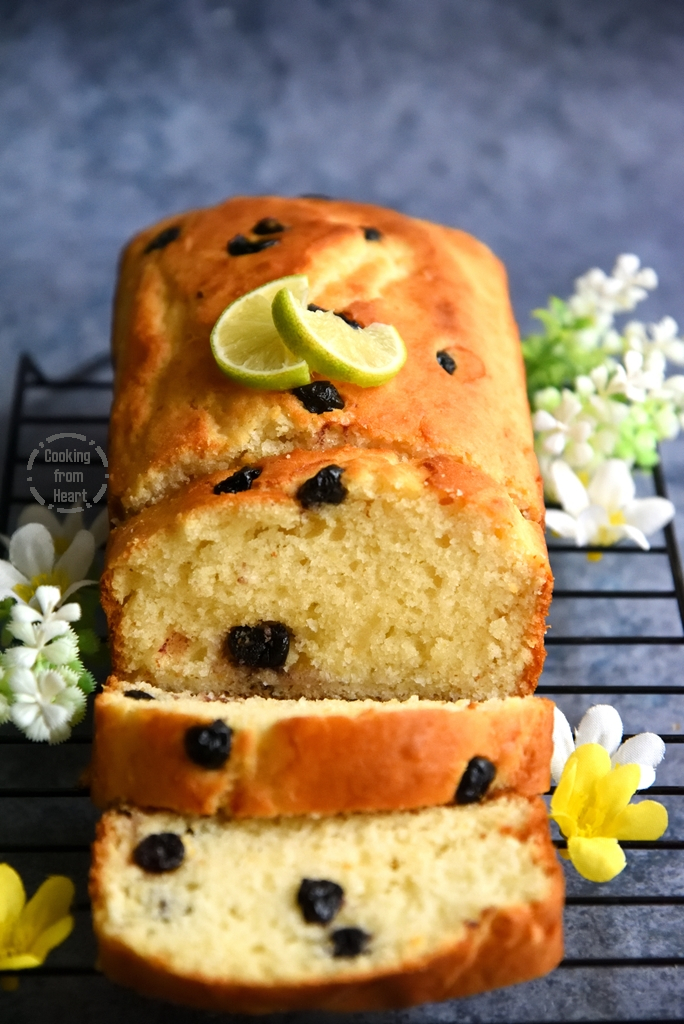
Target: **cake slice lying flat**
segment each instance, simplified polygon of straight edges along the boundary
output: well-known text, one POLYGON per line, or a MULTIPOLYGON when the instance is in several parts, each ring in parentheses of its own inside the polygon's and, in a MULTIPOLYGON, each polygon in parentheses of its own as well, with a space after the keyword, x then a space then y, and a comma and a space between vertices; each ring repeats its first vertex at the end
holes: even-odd
POLYGON ((98 807, 126 804, 167 809, 185 813, 247 817, 418 808, 510 789, 533 796, 548 790, 554 705, 536 696, 475 703, 424 701, 414 697, 406 701, 274 700, 261 697, 222 700, 167 692, 146 683, 131 684, 113 677, 95 701, 95 741, 91 775, 91 794, 98 807))
POLYGON ((93 857, 91 892, 101 967, 110 978, 146 994, 207 1009, 258 1013, 303 1008, 353 1011, 397 1007, 467 995, 541 976, 557 965, 562 954, 563 877, 549 838, 546 812, 541 799, 505 795, 477 805, 338 817, 231 821, 135 811, 106 813, 100 822, 93 857))
POLYGON ((403 461, 396 453, 345 448, 319 452, 302 451, 263 461, 225 477, 220 473, 192 483, 172 497, 140 512, 112 534, 101 593, 110 628, 114 672, 129 679, 152 679, 164 689, 288 698, 405 699, 415 694, 428 699, 484 699, 531 693, 535 687, 544 659, 543 637, 552 581, 541 527, 524 517, 503 489, 479 470, 439 457, 419 463, 403 461))

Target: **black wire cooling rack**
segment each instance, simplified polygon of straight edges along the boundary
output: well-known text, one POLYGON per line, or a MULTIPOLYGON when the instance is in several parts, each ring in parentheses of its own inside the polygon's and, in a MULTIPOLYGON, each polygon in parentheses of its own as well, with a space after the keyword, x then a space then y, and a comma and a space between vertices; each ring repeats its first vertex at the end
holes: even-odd
MULTIPOLYGON (((684 682, 681 675, 684 638, 684 580, 674 529, 670 525, 648 553, 631 547, 581 550, 563 543, 551 545, 551 559, 556 579, 547 662, 538 693, 554 698, 574 725, 591 703, 611 703, 619 708, 627 734, 647 730, 660 732, 668 748, 655 785, 644 795, 662 800, 668 807, 671 825, 662 841, 626 843, 628 868, 609 885, 597 886, 583 880, 567 864, 566 956, 560 968, 545 979, 467 1000, 381 1015, 355 1015, 353 1019, 403 1024, 525 1022, 684 1020, 684 837, 684 682)), ((92 722, 87 718, 66 743, 56 747, 31 744, 9 725, 0 728, 0 858, 19 870, 30 894, 48 874, 65 873, 77 882, 76 929, 64 945, 52 953, 44 966, 21 974, 17 990, 0 992, 0 1020, 18 1024, 67 1020, 110 1022, 199 1022, 215 1016, 149 1002, 109 984, 96 970, 87 894, 89 848, 96 814, 79 782, 88 761, 92 722)), ((96 359, 68 378, 49 379, 27 355, 20 359, 8 432, 0 520, 0 533, 10 532, 22 507, 33 501, 26 478, 29 453, 42 436, 68 430, 87 432, 94 442, 105 445, 112 379, 107 356, 96 359)), ((658 466, 644 483, 646 491, 666 497, 666 484, 658 466)), ((313 1021, 316 1014, 287 1014, 287 1021, 313 1021)))

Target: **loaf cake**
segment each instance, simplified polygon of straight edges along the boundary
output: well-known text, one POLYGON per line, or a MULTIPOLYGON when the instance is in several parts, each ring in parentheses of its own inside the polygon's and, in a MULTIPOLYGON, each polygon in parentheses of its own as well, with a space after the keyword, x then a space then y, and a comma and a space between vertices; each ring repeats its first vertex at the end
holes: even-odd
POLYGON ((100 808, 128 804, 192 814, 249 817, 405 809, 472 800, 474 783, 478 796, 512 790, 528 796, 544 793, 549 787, 554 704, 541 698, 511 698, 475 704, 466 701, 444 703, 411 699, 407 701, 274 700, 261 697, 242 699, 206 699, 172 693, 146 683, 131 684, 113 677, 95 700, 95 738, 90 781, 91 797, 100 808))
POLYGON ((136 811, 108 811, 100 821, 93 857, 91 894, 101 967, 109 977, 146 994, 211 1010, 255 1013, 310 1008, 343 1011, 384 1009, 463 996, 536 977, 555 967, 561 958, 562 874, 549 838, 545 806, 539 798, 502 796, 479 805, 319 818, 229 821, 136 811))
POLYGON ((542 975, 560 960, 563 886, 539 793, 548 787, 552 721, 550 703, 531 697, 544 661, 543 638, 552 582, 543 533, 543 500, 533 446, 520 349, 502 266, 486 247, 464 233, 353 202, 245 197, 169 219, 135 237, 122 257, 114 320, 115 395, 110 434, 110 510, 113 523, 100 593, 109 622, 113 677, 96 703, 92 794, 104 812, 94 849, 90 891, 101 966, 108 976, 148 994, 218 1011, 374 1010, 466 995, 542 975), (271 281, 306 274, 312 304, 360 325, 391 324, 407 344, 407 362, 390 382, 370 388, 320 378, 289 392, 251 390, 224 377, 210 351, 210 331, 230 302, 271 281))
POLYGON ((464 233, 370 205, 307 198, 291 199, 272 197, 237 197, 215 207, 171 217, 136 236, 124 251, 116 296, 113 341, 116 376, 110 435, 110 502, 115 521, 160 499, 197 477, 299 449, 378 448, 419 460, 444 454, 487 475, 532 521, 542 522, 543 504, 524 383, 524 369, 503 266, 486 246, 464 233), (393 324, 406 343, 409 358, 403 370, 387 384, 372 389, 333 381, 337 400, 320 404, 315 393, 252 391, 225 378, 214 361, 209 347, 209 333, 224 308, 237 298, 270 281, 292 274, 308 275, 311 303, 346 314, 365 327, 374 322, 393 324))

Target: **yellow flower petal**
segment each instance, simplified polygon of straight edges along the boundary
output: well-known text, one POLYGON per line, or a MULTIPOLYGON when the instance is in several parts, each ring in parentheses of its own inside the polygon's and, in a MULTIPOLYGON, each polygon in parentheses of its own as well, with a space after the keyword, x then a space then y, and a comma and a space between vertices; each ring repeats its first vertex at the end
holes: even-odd
POLYGON ((39 966, 43 962, 35 956, 30 954, 17 954, 2 957, 0 955, 0 970, 18 970, 32 968, 39 966))
POLYGON ((568 853, 575 868, 582 876, 593 882, 606 882, 617 876, 625 868, 626 860, 624 852, 618 844, 617 839, 600 837, 592 838, 575 837, 568 840, 568 853))
POLYGON ((577 834, 577 824, 575 819, 565 813, 557 813, 551 815, 551 816, 558 826, 563 835, 568 838, 577 834))
POLYGON ((565 814, 577 820, 592 796, 595 783, 611 771, 610 755, 600 744, 583 744, 571 754, 565 766, 560 780, 551 802, 552 815, 565 814))
POLYGON ((41 933, 31 947, 30 954, 38 958, 40 963, 44 961, 49 952, 54 948, 64 942, 71 933, 74 927, 74 919, 71 915, 67 915, 41 933))
POLYGON ((577 770, 577 762, 573 760, 571 755, 564 767, 559 781, 550 803, 551 815, 555 818, 559 816, 574 818, 569 812, 575 781, 577 770))
POLYGON ((26 900, 24 887, 20 877, 8 864, 0 864, 0 951, 9 946, 12 938, 15 926, 20 916, 26 900))
MULTIPOLYGON (((68 911, 74 896, 74 886, 70 879, 63 876, 52 876, 43 883, 23 910, 15 932, 14 944, 17 951, 34 953, 39 956, 38 950, 44 947, 44 934, 68 917, 68 911)), ((58 942, 52 942, 42 954, 43 960, 46 954, 58 942)), ((69 934, 71 927, 65 933, 58 941, 62 941, 69 934)), ((62 924, 60 935, 64 929, 62 924)))
POLYGON ((590 792, 595 782, 611 772, 611 760, 607 750, 602 745, 595 743, 581 744, 568 759, 577 762, 577 772, 575 784, 575 788, 586 794, 590 792))
POLYGON ((645 800, 627 807, 616 816, 607 826, 604 834, 620 840, 655 840, 661 837, 667 828, 668 824, 668 813, 665 807, 657 801, 645 800))
MULTIPOLYGON (((595 783, 594 800, 596 807, 601 813, 603 822, 609 822, 624 810, 639 786, 641 775, 640 767, 635 764, 619 765, 595 783)), ((601 834, 607 834, 601 827, 601 834)))

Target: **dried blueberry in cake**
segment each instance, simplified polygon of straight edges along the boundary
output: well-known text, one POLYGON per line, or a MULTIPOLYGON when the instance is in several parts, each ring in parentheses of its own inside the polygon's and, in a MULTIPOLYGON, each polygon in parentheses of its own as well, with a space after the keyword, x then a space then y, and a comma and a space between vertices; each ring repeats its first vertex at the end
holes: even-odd
POLYGON ((181 228, 178 224, 162 230, 148 243, 144 250, 144 254, 148 254, 153 251, 162 249, 172 242, 178 239, 181 232, 181 228))
POLYGON ((262 474, 262 467, 255 467, 245 466, 213 487, 213 493, 217 495, 226 494, 233 494, 243 492, 251 489, 253 482, 262 474))
POLYGON ((457 367, 456 361, 454 359, 446 350, 441 350, 436 353, 436 357, 439 364, 448 374, 453 375, 457 367))
POLYGON ((330 938, 333 945, 333 957, 338 958, 353 958, 359 955, 365 951, 371 939, 371 935, 360 928, 356 927, 347 927, 334 930, 331 934, 330 938))
POLYGON ((333 384, 329 381, 320 380, 293 389, 292 394, 299 399, 303 406, 310 412, 318 415, 338 409, 343 409, 345 405, 343 398, 333 384))
POLYGON ((124 696, 134 700, 152 701, 156 698, 147 692, 139 689, 132 688, 124 691, 124 696))
POLYGON ((184 844, 180 836, 174 833, 167 832, 149 835, 136 846, 133 852, 133 859, 138 866, 149 873, 162 873, 175 870, 182 864, 185 854, 184 844))
POLYGON ((373 242, 381 241, 383 236, 381 231, 379 229, 372 227, 365 227, 364 230, 364 236, 367 241, 375 241, 373 242))
POLYGON ((455 803, 460 804, 468 804, 477 802, 484 797, 496 774, 496 767, 489 759, 482 757, 475 757, 470 760, 460 781, 455 796, 455 803))
POLYGON ((207 769, 218 769, 224 766, 230 755, 232 739, 232 730, 223 720, 217 720, 209 725, 200 725, 191 727, 186 731, 184 743, 186 752, 189 758, 196 764, 207 769))
POLYGON ((304 878, 301 883, 296 898, 306 923, 326 924, 333 920, 339 911, 344 900, 344 891, 340 885, 332 881, 324 879, 312 879, 304 878))
POLYGON ((239 256, 257 253, 269 247, 279 244, 280 240, 276 238, 263 239, 255 241, 251 241, 245 236, 241 234, 237 234, 227 243, 227 251, 230 256, 239 256))
POLYGON ((347 488, 341 483, 341 476, 344 471, 342 467, 335 465, 330 465, 322 469, 313 477, 304 482, 297 490, 296 496, 304 508, 309 508, 318 504, 342 504, 348 493, 347 488))
POLYGON ((228 652, 234 664, 251 668, 280 668, 285 664, 289 650, 290 632, 283 623, 271 621, 265 621, 255 626, 241 625, 231 628, 227 640, 228 652))
POLYGON ((275 218, 271 217, 264 217, 255 224, 251 230, 253 234, 262 235, 266 235, 278 233, 285 231, 286 227, 275 218))

